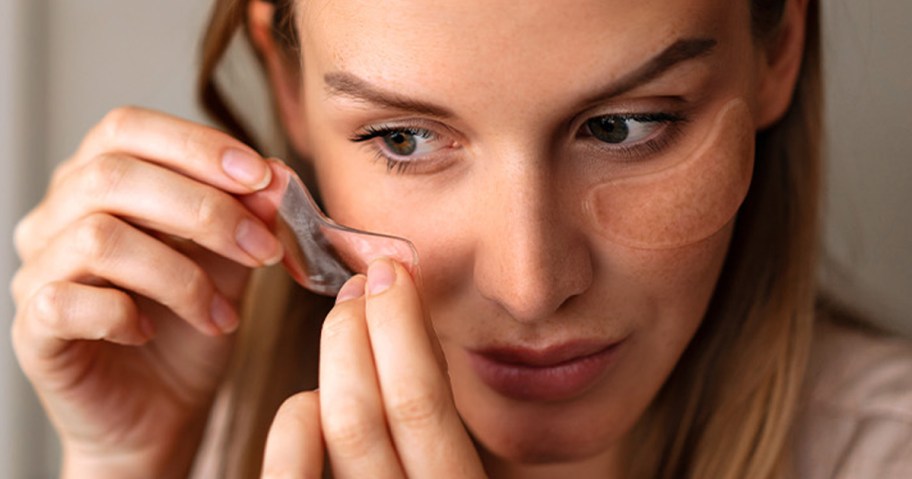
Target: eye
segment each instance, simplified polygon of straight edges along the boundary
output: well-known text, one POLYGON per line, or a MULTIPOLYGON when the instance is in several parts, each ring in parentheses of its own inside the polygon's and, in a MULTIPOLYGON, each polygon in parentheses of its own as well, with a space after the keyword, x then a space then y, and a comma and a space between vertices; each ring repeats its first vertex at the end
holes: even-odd
POLYGON ((644 115, 609 115, 592 118, 585 123, 586 128, 591 135, 602 142, 610 144, 636 144, 649 138, 662 128, 665 124, 676 120, 676 118, 663 114, 646 114, 644 115))
POLYGON ((386 154, 396 157, 414 157, 426 155, 448 146, 435 132, 424 128, 402 127, 368 127, 366 131, 352 138, 356 142, 364 142, 374 139, 379 139, 382 144, 377 146, 386 154))
POLYGON ((417 137, 413 134, 405 131, 394 131, 383 136, 383 141, 388 148, 394 153, 401 156, 408 156, 414 154, 418 147, 417 137))
POLYGON ((449 152, 459 147, 450 138, 427 128, 408 126, 370 126, 349 139, 356 143, 365 143, 373 150, 377 158, 386 159, 388 171, 395 168, 397 172, 403 172, 419 165, 425 169, 447 157, 449 152))

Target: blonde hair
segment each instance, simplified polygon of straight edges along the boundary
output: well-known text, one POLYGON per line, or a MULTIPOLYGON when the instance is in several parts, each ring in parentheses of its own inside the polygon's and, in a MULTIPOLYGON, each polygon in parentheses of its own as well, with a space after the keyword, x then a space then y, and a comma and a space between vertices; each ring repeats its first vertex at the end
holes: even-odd
MULTIPOLYGON (((788 477, 791 428, 799 401, 813 331, 818 230, 818 204, 821 176, 821 98, 819 1, 810 0, 803 63, 792 102, 783 119, 757 136, 754 178, 747 198, 739 213, 730 249, 706 316, 698 331, 662 389, 631 433, 628 478, 680 478, 759 479, 788 477)), ((315 387, 320 323, 330 304, 294 285, 280 269, 261 272, 252 283, 236 351, 221 396, 225 425, 215 444, 224 477, 258 477, 267 427, 282 400, 297 391, 315 387)), ((246 32, 246 0, 217 0, 203 43, 203 58, 199 86, 200 97, 207 111, 236 137, 255 146, 255 140, 232 110, 215 81, 215 74, 230 42, 239 30, 246 32)), ((750 0, 756 41, 774 41, 783 15, 785 0, 750 0)), ((277 0, 275 35, 293 52, 298 40, 291 17, 294 0, 277 0)))

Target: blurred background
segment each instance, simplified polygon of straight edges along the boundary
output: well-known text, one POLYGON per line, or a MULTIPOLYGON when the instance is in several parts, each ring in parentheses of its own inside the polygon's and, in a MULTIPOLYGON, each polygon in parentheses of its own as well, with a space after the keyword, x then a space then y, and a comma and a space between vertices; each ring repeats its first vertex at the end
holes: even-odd
MULTIPOLYGON (((193 96, 198 41, 209 8, 209 1, 160 0, 155 2, 127 2, 111 0, 0 0, 0 284, 0 316, 7 321, 0 330, 0 478, 40 478, 56 476, 59 451, 38 403, 18 369, 11 351, 9 329, 15 311, 6 286, 18 265, 10 237, 16 221, 42 197, 51 170, 75 149, 84 133, 113 107, 128 104, 150 107, 195 120, 204 121, 193 96)), ((824 283, 840 300, 855 306, 877 325, 912 337, 912 74, 912 33, 908 19, 912 17, 912 2, 905 0, 828 0, 824 2, 824 48, 827 85, 828 161, 825 243, 827 257, 820 271, 824 283)), ((234 65, 232 81, 257 82, 258 77, 245 78, 243 57, 234 65)), ((247 109, 266 117, 261 96, 246 96, 247 109)))

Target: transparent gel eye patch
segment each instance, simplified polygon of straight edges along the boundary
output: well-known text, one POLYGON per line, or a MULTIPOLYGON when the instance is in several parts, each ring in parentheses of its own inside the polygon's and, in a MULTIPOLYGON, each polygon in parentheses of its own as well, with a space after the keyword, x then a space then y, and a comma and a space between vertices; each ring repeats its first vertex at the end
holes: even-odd
POLYGON ((706 136, 692 152, 666 168, 644 174, 613 179, 595 186, 587 195, 585 208, 602 236, 611 241, 625 246, 644 249, 670 249, 698 242, 710 237, 721 230, 734 218, 748 191, 753 171, 755 134, 749 109, 742 99, 734 99, 725 104, 717 114, 706 136))
POLYGON ((316 293, 331 296, 336 295, 343 284, 356 273, 365 273, 370 262, 383 257, 390 258, 402 264, 412 273, 416 273, 418 262, 417 251, 411 242, 401 238, 358 230, 337 224, 323 214, 303 183, 293 170, 279 161, 271 161, 273 180, 267 189, 244 198, 245 204, 262 217, 274 216, 270 222, 273 230, 283 246, 285 253, 283 263, 293 278, 304 287, 316 293), (275 210, 272 215, 262 213, 275 210), (264 206, 264 201, 272 207, 264 206))

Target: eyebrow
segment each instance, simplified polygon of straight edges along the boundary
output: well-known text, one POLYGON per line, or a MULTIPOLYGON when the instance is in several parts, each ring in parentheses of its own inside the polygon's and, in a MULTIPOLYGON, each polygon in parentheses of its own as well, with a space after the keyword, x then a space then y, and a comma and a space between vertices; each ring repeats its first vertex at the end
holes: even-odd
POLYGON ((619 96, 649 82, 654 80, 675 66, 686 61, 695 59, 709 54, 717 44, 717 40, 706 38, 697 38, 695 39, 680 39, 638 68, 620 78, 588 99, 584 104, 590 104, 619 96))
POLYGON ((324 75, 324 81, 328 93, 332 96, 340 96, 372 104, 389 109, 407 111, 442 118, 450 118, 456 115, 450 109, 430 103, 406 97, 396 93, 381 89, 351 73, 342 71, 328 73, 324 75))
MULTIPOLYGON (((382 89, 349 72, 335 71, 324 75, 325 88, 330 96, 344 97, 389 109, 405 111, 442 118, 450 118, 455 116, 452 110, 442 106, 404 96, 394 92, 382 89)), ((673 67, 683 62, 703 56, 711 52, 718 42, 714 39, 699 38, 695 39, 680 39, 638 68, 614 81, 583 103, 588 104, 618 96, 657 78, 673 67)))

